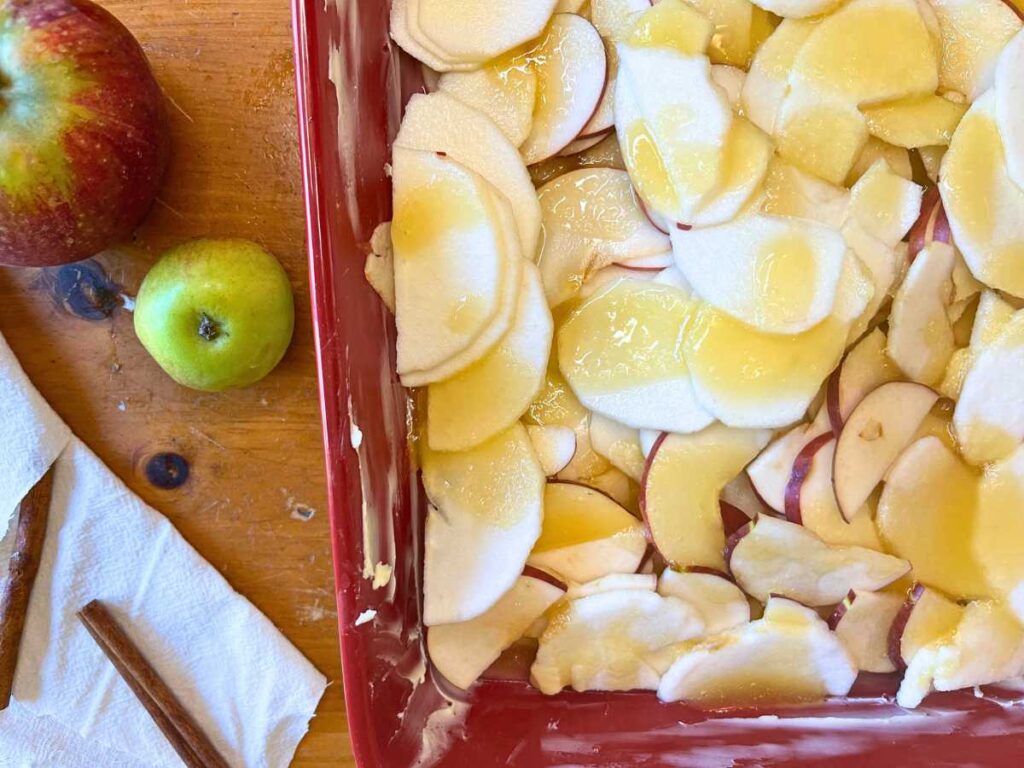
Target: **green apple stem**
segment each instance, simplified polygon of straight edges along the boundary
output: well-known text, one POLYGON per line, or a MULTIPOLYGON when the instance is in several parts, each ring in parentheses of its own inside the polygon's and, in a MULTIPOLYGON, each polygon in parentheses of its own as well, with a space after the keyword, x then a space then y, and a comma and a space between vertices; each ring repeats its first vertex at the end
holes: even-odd
POLYGON ((212 341, 218 338, 221 334, 221 325, 215 321, 205 313, 201 313, 198 331, 199 335, 206 341, 212 341))

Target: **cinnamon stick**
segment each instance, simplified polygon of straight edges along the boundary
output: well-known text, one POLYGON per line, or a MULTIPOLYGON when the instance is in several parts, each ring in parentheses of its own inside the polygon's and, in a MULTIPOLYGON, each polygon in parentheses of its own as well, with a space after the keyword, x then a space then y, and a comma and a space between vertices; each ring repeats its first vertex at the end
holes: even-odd
POLYGON ((105 606, 99 600, 93 600, 78 613, 80 620, 142 704, 171 745, 189 768, 230 768, 196 722, 105 606))
POLYGON ((0 597, 0 712, 9 707, 22 638, 32 591, 38 573, 46 532, 52 495, 53 481, 52 466, 28 493, 20 505, 15 547, 9 562, 8 580, 0 597))

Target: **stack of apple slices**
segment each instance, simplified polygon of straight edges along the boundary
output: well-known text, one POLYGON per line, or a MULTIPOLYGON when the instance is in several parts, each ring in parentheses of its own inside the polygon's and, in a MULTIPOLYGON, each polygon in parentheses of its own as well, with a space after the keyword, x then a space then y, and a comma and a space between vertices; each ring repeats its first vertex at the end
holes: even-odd
POLYGON ((542 692, 645 689, 663 699, 721 706, 799 702, 848 694, 859 672, 903 674, 898 702, 914 708, 930 693, 998 682, 1024 673, 1024 33, 1019 15, 1002 0, 557 0, 393 0, 392 37, 432 71, 430 93, 411 98, 392 150, 394 217, 374 232, 365 275, 396 317, 398 377, 426 393, 415 424, 423 483, 431 503, 425 525, 423 613, 432 672, 447 690, 469 688, 503 657, 530 661, 529 679, 542 692))

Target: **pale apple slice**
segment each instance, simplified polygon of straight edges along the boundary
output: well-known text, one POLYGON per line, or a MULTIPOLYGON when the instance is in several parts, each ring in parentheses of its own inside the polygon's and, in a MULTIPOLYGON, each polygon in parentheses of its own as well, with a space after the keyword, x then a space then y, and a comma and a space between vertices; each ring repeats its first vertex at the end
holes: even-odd
POLYGON ((948 146, 937 146, 935 147, 922 147, 917 150, 922 162, 926 174, 933 184, 938 182, 941 163, 945 155, 948 150, 948 146))
POLYGON ((573 297, 590 275, 614 262, 658 256, 664 259, 671 249, 668 237, 653 226, 639 205, 627 172, 609 168, 594 168, 571 171, 544 185, 538 192, 542 213, 543 241, 537 260, 550 306, 557 306, 573 297))
POLYGON ((438 81, 438 88, 490 117, 515 147, 521 146, 530 134, 534 119, 534 108, 538 91, 537 72, 530 66, 525 54, 512 57, 500 59, 472 72, 451 72, 443 74, 438 81))
POLYGON ((910 662, 897 696, 897 703, 904 708, 916 708, 931 690, 949 691, 995 683, 1017 677, 1024 673, 1024 629, 1005 607, 989 602, 977 602, 969 604, 950 638, 926 646, 916 653, 910 662))
POLYGON ((1005 458, 1024 440, 1024 399, 1021 395, 1021 373, 1024 369, 1024 313, 1017 311, 995 339, 978 353, 965 377, 961 394, 954 413, 954 425, 964 458, 977 465, 1005 458))
POLYGON ((923 188, 895 173, 885 160, 879 160, 861 177, 851 190, 849 214, 856 219, 867 233, 886 246, 892 248, 902 241, 919 217, 922 208, 923 188))
POLYGON ((866 504, 848 523, 841 515, 835 498, 833 478, 834 455, 836 442, 829 432, 807 444, 794 461, 791 478, 786 488, 785 514, 788 520, 802 525, 830 545, 849 545, 869 548, 879 551, 883 550, 872 516, 871 504, 866 504))
POLYGON ((690 313, 690 300, 679 288, 634 280, 621 280, 587 299, 574 310, 563 323, 558 333, 558 358, 560 368, 581 402, 592 410, 630 427, 692 432, 709 424, 714 419, 696 401, 687 366, 677 342, 680 330, 690 313))
POLYGON ((754 214, 724 225, 687 231, 675 230, 671 234, 676 263, 696 294, 707 303, 760 331, 777 334, 796 334, 809 330, 832 312, 846 252, 845 240, 834 230, 811 221, 754 214))
POLYGON ((602 132, 592 136, 588 136, 576 139, 559 152, 557 157, 568 157, 585 151, 597 145, 610 135, 608 132, 602 132))
POLYGON ((909 590, 890 628, 889 643, 890 660, 896 669, 903 670, 921 648, 952 635, 964 614, 964 608, 951 600, 936 589, 917 582, 909 590))
POLYGON ((858 109, 841 96, 805 84, 793 88, 784 99, 777 117, 774 134, 778 153, 783 160, 836 185, 841 185, 847 177, 864 148, 869 136, 865 119, 858 109))
POLYGON ((1024 128, 1024 32, 1018 32, 1005 48, 1000 56, 995 73, 994 97, 996 102, 997 121, 1004 147, 1008 172, 1011 178, 1020 188, 1024 189, 1024 138, 1021 133, 1024 128))
POLYGON ((663 701, 687 701, 713 706, 753 705, 808 702, 848 694, 857 676, 857 669, 848 651, 814 611, 779 597, 773 597, 768 601, 763 618, 694 642, 681 644, 671 665, 665 673, 658 688, 658 697, 663 701))
POLYGON ((474 447, 507 428, 522 416, 543 384, 551 347, 553 324, 537 268, 527 262, 523 269, 522 287, 512 326, 496 347, 478 361, 449 379, 428 386, 427 414, 428 436, 431 449, 439 451, 461 451, 474 447))
POLYGON ((547 484, 544 495, 544 519, 541 534, 530 553, 528 564, 550 573, 567 582, 585 583, 612 573, 634 573, 642 558, 647 544, 642 524, 624 508, 601 492, 577 483, 552 482, 547 484))
POLYGON ((657 591, 658 583, 658 578, 655 574, 639 573, 626 574, 622 573, 615 573, 581 584, 571 584, 568 588, 566 595, 571 601, 597 594, 619 591, 639 591, 652 593, 657 591))
POLYGON ((445 153, 450 159, 476 172, 486 179, 510 201, 514 215, 523 255, 531 259, 536 252, 540 234, 541 214, 536 192, 518 150, 487 116, 446 93, 438 92, 427 95, 414 95, 407 104, 399 132, 395 139, 395 147, 445 153))
POLYGON ((738 430, 715 424, 695 434, 687 435, 665 433, 652 448, 641 487, 641 508, 655 546, 670 564, 678 567, 701 566, 723 570, 725 537, 719 501, 722 488, 737 475, 768 442, 771 434, 764 430, 738 430))
POLYGON ((787 486, 790 482, 795 460, 808 444, 823 435, 832 434, 826 409, 821 408, 812 422, 798 424, 777 437, 751 462, 746 471, 755 490, 764 503, 777 512, 781 513, 785 512, 785 498, 787 486))
POLYGON ((838 605, 829 621, 829 626, 851 654, 859 671, 876 673, 891 673, 898 669, 889 656, 889 635, 894 622, 903 607, 904 601, 899 595, 882 592, 851 591, 847 597, 838 605))
POLYGON ((460 689, 468 689, 492 663, 564 594, 562 590, 542 580, 521 575, 515 583, 488 611, 470 621, 431 627, 427 633, 427 648, 430 659, 437 671, 448 681, 460 689))
MULTIPOLYGON (((711 75, 713 82, 723 90, 734 112, 742 111, 742 102, 741 102, 743 87, 747 76, 745 71, 739 67, 721 64, 713 64, 711 68, 711 75)), ((742 3, 748 0, 737 0, 742 3)))
POLYGON ((543 693, 553 695, 568 686, 578 691, 606 690, 657 689, 660 676, 650 661, 656 652, 667 646, 699 636, 704 630, 704 624, 696 609, 678 599, 640 590, 617 590, 559 603, 540 639, 536 659, 531 669, 531 680, 543 693))
POLYGON ((585 481, 587 485, 611 498, 636 517, 640 518, 639 503, 639 492, 637 483, 618 469, 614 467, 585 481))
POLYGON ((742 116, 737 116, 728 135, 723 151, 719 183, 697 210, 689 224, 694 227, 706 227, 724 223, 736 218, 748 204, 762 184, 773 155, 773 146, 770 138, 755 125, 742 116))
POLYGON ((851 217, 842 226, 841 232, 847 244, 869 276, 873 287, 873 292, 861 315, 853 325, 850 332, 850 341, 857 339, 876 324, 881 310, 889 299, 892 288, 898 283, 900 275, 905 269, 906 258, 898 248, 888 247, 867 232, 858 219, 851 217))
POLYGON ((383 222, 375 228, 370 241, 370 252, 367 257, 364 267, 364 274, 368 282, 391 313, 395 314, 395 292, 394 255, 391 240, 391 222, 383 222))
POLYGON ((699 571, 679 571, 669 568, 660 575, 657 588, 660 595, 680 599, 696 608, 704 621, 706 634, 712 635, 750 622, 750 605, 746 596, 725 574, 699 571))
POLYGON ((689 56, 697 56, 705 54, 716 28, 708 16, 682 0, 660 0, 648 9, 631 17, 629 31, 622 41, 633 48, 664 48, 689 56))
POLYGON ((724 93, 712 82, 708 59, 703 56, 687 56, 669 48, 619 44, 620 68, 616 91, 616 128, 626 165, 642 199, 650 210, 672 222, 690 223, 698 207, 715 188, 720 178, 723 152, 733 121, 733 115, 724 93))
POLYGON ((765 13, 747 0, 687 0, 690 4, 710 20, 715 30, 706 51, 712 63, 716 65, 730 65, 737 68, 747 68, 754 51, 770 30, 763 31, 765 13))
POLYGON ((742 92, 741 99, 744 112, 753 123, 769 134, 774 134, 780 108, 789 91, 788 78, 794 62, 801 48, 813 32, 818 20, 801 20, 785 19, 763 43, 754 55, 742 92))
POLYGON ((947 311, 952 301, 952 273, 955 262, 955 254, 952 246, 935 241, 918 254, 894 297, 890 319, 888 339, 888 355, 910 379, 931 386, 938 384, 956 347, 953 329, 947 311))
POLYGON ((890 145, 874 136, 870 136, 868 141, 846 179, 846 186, 851 187, 880 159, 884 159, 894 172, 906 179, 911 180, 915 177, 908 150, 890 145))
POLYGON ((989 583, 1022 623, 1024 623, 1024 503, 1024 448, 1018 448, 1007 458, 990 466, 985 473, 980 486, 976 527, 973 542, 974 557, 981 566, 989 583))
POLYGON ((410 27, 408 8, 411 0, 393 0, 391 5, 390 26, 390 35, 403 50, 436 72, 465 71, 477 68, 481 63, 469 58, 462 59, 444 54, 437 49, 430 40, 425 39, 418 28, 410 27))
POLYGON ((920 384, 908 382, 891 382, 882 385, 866 396, 854 410, 845 424, 837 442, 833 474, 837 501, 842 515, 848 520, 861 509, 893 463, 914 438, 919 427, 938 399, 938 393, 920 384))
POLYGON ((657 272, 674 266, 674 258, 670 250, 659 253, 653 254, 649 256, 642 256, 621 260, 615 264, 627 269, 643 271, 645 270, 657 272))
POLYGON ((508 205, 482 177, 444 155, 396 147, 393 156, 395 199, 394 219, 391 230, 395 264, 396 322, 398 327, 397 366, 400 376, 429 371, 484 339, 483 352, 495 344, 510 327, 520 286, 522 260, 518 252, 510 248, 500 207, 508 205))
POLYGON ((818 16, 823 16, 832 12, 842 4, 842 0, 755 0, 758 6, 778 16, 788 19, 792 18, 799 19, 818 16))
POLYGON ((999 54, 1021 27, 1021 21, 1010 7, 1001 0, 929 0, 938 19, 942 35, 940 81, 943 90, 961 94, 972 102, 992 86, 999 54))
POLYGON ((977 101, 961 122, 943 162, 939 187, 956 244, 975 277, 990 287, 1024 297, 1024 239, 1021 235, 1019 222, 1024 219, 1024 190, 1013 182, 1008 173, 1004 148, 996 120, 996 103, 993 92, 988 92, 977 101))
POLYGON ((419 30, 420 34, 449 59, 470 60, 481 64, 540 36, 551 19, 557 0, 522 0, 513 6, 496 6, 482 0, 408 0, 408 23, 419 30))
POLYGON ((761 209, 766 214, 807 219, 818 222, 838 230, 847 219, 850 200, 850 192, 840 186, 833 185, 775 157, 770 164, 765 180, 761 209))
POLYGON ((805 527, 772 517, 762 516, 752 523, 745 534, 738 536, 729 558, 729 567, 738 584, 746 593, 763 602, 771 595, 785 596, 809 606, 824 606, 837 604, 852 590, 877 591, 909 573, 911 566, 907 561, 863 547, 828 545, 805 527))
POLYGON ((553 477, 566 468, 572 460, 577 450, 575 431, 569 427, 558 425, 528 425, 527 430, 535 453, 546 477, 553 477))
POLYGON ((429 626, 467 621, 484 613, 515 583, 541 531, 545 479, 524 427, 519 424, 469 452, 439 453, 425 449, 421 458, 423 483, 433 506, 427 516, 424 551, 424 623, 429 626))
POLYGON ((977 518, 978 474, 965 464, 937 437, 927 435, 905 449, 888 472, 876 515, 879 532, 889 551, 913 563, 915 578, 958 598, 974 598, 986 596, 989 591, 980 563, 974 556, 972 540, 977 518))
POLYGON ((799 52, 793 64, 790 80, 794 87, 806 87, 833 94, 852 105, 872 104, 936 92, 939 84, 938 49, 915 0, 851 0, 819 23, 799 52))
POLYGON ((855 408, 867 394, 884 384, 900 379, 900 371, 887 354, 888 341, 884 332, 877 328, 865 335, 847 354, 830 380, 826 395, 826 406, 833 431, 838 434, 855 408))
POLYGON ((729 513, 735 521, 723 519, 727 536, 756 516, 762 514, 771 514, 772 510, 761 498, 752 484, 746 471, 741 472, 723 488, 720 497, 720 505, 724 508, 728 506, 739 511, 746 520, 735 514, 730 509, 729 513))
POLYGON ((625 165, 620 153, 617 137, 612 130, 606 137, 589 149, 570 156, 556 156, 529 167, 528 170, 535 185, 539 187, 565 173, 582 168, 604 167, 625 170, 625 165))
POLYGON ((941 96, 929 94, 879 104, 863 110, 871 134, 894 146, 908 148, 947 146, 960 121, 967 110, 968 105, 951 101, 941 96))
POLYGON ((537 97, 530 134, 520 147, 524 161, 529 165, 555 155, 580 135, 597 108, 605 88, 607 67, 604 45, 598 32, 590 22, 576 14, 556 14, 530 56, 534 63, 537 79, 537 97))
POLYGON ((614 264, 594 272, 582 285, 577 296, 577 300, 586 300, 606 290, 612 285, 622 280, 632 280, 642 282, 653 282, 662 268, 636 268, 614 264))
POLYGON ((627 427, 599 414, 595 413, 590 416, 590 432, 591 442, 595 451, 609 460, 611 464, 636 481, 640 481, 643 473, 645 458, 639 442, 639 431, 633 428, 627 427))

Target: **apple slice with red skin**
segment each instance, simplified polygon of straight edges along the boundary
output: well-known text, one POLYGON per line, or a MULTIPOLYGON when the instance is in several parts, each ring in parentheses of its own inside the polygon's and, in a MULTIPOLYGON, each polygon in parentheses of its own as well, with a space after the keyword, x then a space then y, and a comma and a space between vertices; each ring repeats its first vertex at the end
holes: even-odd
POLYGON ((918 429, 940 396, 935 391, 920 384, 909 382, 889 382, 875 389, 862 400, 851 414, 838 438, 834 459, 833 476, 837 500, 841 514, 848 522, 861 509, 898 456, 915 437, 918 429))
POLYGON ((826 390, 826 407, 833 432, 838 434, 854 409, 866 395, 881 385, 900 378, 899 370, 886 354, 887 342, 886 334, 880 329, 876 328, 863 337, 845 356, 840 365, 829 378, 826 390))
POLYGON ((932 242, 952 244, 952 236, 948 219, 946 215, 938 186, 931 186, 924 194, 920 216, 911 229, 908 236, 909 244, 908 258, 912 261, 919 252, 932 242))
POLYGON ((814 458, 820 449, 832 441, 834 437, 830 431, 816 437, 806 444, 797 455, 793 465, 792 473, 786 486, 785 493, 784 511, 787 520, 798 525, 803 525, 800 499, 804 484, 811 471, 814 458))
POLYGON ((921 648, 952 633, 962 617, 964 609, 939 591, 917 581, 908 592, 899 611, 892 622, 888 639, 888 652, 891 662, 897 670, 903 670, 921 648))
POLYGON ((765 445, 771 434, 765 430, 739 430, 715 424, 699 432, 687 435, 664 432, 650 451, 641 486, 640 508, 651 534, 651 540, 669 563, 681 567, 699 565, 723 570, 723 547, 726 540, 719 498, 722 489, 765 445))
POLYGON ((577 447, 575 431, 569 427, 558 425, 527 425, 527 429, 532 445, 546 477, 553 477, 570 464, 576 453, 577 447))
POLYGON ((773 441, 747 468, 747 474, 756 493, 767 506, 779 513, 785 513, 785 497, 795 459, 810 442, 822 434, 830 434, 829 418, 826 408, 821 408, 812 423, 799 424, 773 441))
POLYGON ((860 671, 876 673, 891 673, 898 669, 889 657, 889 641, 890 631, 897 615, 902 609, 903 599, 898 595, 881 592, 852 591, 836 608, 829 620, 829 626, 844 644, 853 657, 860 671))
POLYGON ((877 591, 910 572, 910 563, 870 549, 854 546, 830 546, 809 530, 784 520, 761 515, 746 531, 742 529, 734 535, 728 565, 737 582, 746 593, 763 602, 771 595, 781 595, 813 607, 833 605, 839 602, 852 590, 877 591))

